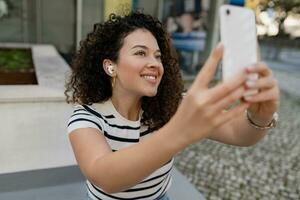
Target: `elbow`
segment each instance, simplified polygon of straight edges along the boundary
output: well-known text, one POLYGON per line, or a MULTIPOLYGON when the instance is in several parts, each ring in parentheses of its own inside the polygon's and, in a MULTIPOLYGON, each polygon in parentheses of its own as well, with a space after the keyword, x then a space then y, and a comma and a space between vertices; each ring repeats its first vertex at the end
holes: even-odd
POLYGON ((245 148, 254 146, 256 144, 243 144, 241 145, 237 145, 240 147, 245 147, 245 148))
POLYGON ((264 138, 262 137, 258 137, 254 138, 245 138, 238 141, 235 143, 238 143, 237 146, 244 147, 250 147, 254 146, 258 143, 264 138))
POLYGON ((102 192, 105 192, 107 194, 111 194, 121 192, 121 191, 116 188, 115 188, 112 186, 106 185, 108 186, 104 186, 100 188, 104 191, 102 192))
POLYGON ((102 165, 98 165, 94 164, 87 172, 85 175, 86 175, 86 177, 89 181, 94 187, 98 187, 95 189, 102 189, 100 190, 108 194, 116 193, 121 191, 120 185, 118 185, 118 182, 114 180, 116 180, 116 176, 110 172, 107 173, 107 168, 102 165))
POLYGON ((121 188, 115 185, 111 185, 107 184, 108 185, 104 185, 102 188, 103 191, 108 194, 117 193, 121 192, 125 190, 124 188, 121 188))
POLYGON ((117 193, 121 192, 131 187, 131 183, 129 183, 126 181, 120 181, 120 174, 116 173, 116 169, 110 167, 112 166, 107 162, 100 162, 92 165, 93 166, 89 169, 86 177, 90 182, 92 184, 99 189, 108 194, 117 193))
POLYGON ((109 185, 110 184, 102 183, 91 178, 88 179, 91 184, 96 187, 99 188, 104 192, 108 194, 115 193, 115 188, 109 185))
POLYGON ((89 177, 88 179, 91 184, 96 187, 101 189, 104 192, 108 194, 114 193, 115 191, 114 187, 109 184, 105 182, 98 181, 95 177, 89 177))
POLYGON ((123 188, 121 188, 112 181, 99 181, 99 178, 95 179, 97 178, 90 177, 88 180, 95 186, 99 188, 101 188, 101 190, 107 194, 117 193, 122 191, 123 190, 125 189, 123 188))
POLYGON ((235 146, 244 147, 251 147, 257 144, 259 142, 257 141, 245 141, 243 142, 238 144, 235 146))

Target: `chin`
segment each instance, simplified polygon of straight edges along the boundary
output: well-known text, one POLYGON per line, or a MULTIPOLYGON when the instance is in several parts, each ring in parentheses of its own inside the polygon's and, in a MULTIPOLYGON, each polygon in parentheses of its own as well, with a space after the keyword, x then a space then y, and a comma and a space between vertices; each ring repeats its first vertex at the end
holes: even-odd
POLYGON ((151 91, 149 91, 144 93, 144 96, 151 97, 152 97, 156 96, 157 92, 157 90, 153 91, 155 90, 151 91))

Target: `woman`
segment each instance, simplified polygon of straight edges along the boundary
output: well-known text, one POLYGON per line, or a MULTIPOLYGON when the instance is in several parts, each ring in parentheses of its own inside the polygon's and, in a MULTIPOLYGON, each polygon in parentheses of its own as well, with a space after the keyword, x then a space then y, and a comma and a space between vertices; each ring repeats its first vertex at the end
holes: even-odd
POLYGON ((166 194, 171 182, 170 172, 173 162, 173 157, 189 145, 207 138, 219 141, 228 144, 240 146, 251 146, 263 138, 269 128, 273 127, 274 123, 273 115, 278 108, 279 96, 279 91, 277 83, 273 77, 270 69, 264 63, 257 63, 235 77, 233 80, 221 83, 209 89, 208 84, 213 77, 218 63, 222 56, 224 48, 220 45, 213 51, 184 98, 182 99, 183 86, 177 61, 170 46, 170 41, 161 23, 152 17, 138 12, 134 12, 124 17, 111 15, 109 20, 102 24, 95 24, 94 29, 81 43, 81 47, 72 64, 73 70, 66 89, 67 101, 77 104, 68 124, 69 138, 80 169, 87 179, 88 197, 94 199, 168 199, 166 194), (258 89, 259 93, 253 96, 243 97, 247 89, 258 89), (248 80, 247 76, 252 73, 257 73, 261 76, 258 81, 248 80), (240 104, 225 112, 224 110, 240 99, 244 99, 240 104))

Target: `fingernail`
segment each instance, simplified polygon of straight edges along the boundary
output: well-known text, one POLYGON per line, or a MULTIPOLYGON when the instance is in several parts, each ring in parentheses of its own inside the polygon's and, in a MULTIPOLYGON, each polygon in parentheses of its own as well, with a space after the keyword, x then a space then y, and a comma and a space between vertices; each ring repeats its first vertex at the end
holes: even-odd
POLYGON ((244 96, 244 99, 247 101, 251 100, 253 97, 251 96, 244 96))
POLYGON ((258 77, 258 74, 256 73, 252 73, 247 75, 247 80, 250 81, 257 81, 258 77))
POLYGON ((216 46, 216 49, 220 49, 223 48, 223 44, 221 42, 217 44, 219 45, 216 46))
POLYGON ((246 83, 247 87, 252 88, 256 86, 256 81, 254 80, 250 80, 246 81, 246 83))
POLYGON ((255 68, 255 66, 251 65, 253 66, 249 66, 246 68, 248 72, 252 72, 255 68))
POLYGON ((252 96, 258 94, 258 90, 256 89, 249 89, 251 90, 246 90, 243 96, 245 97, 250 96, 252 96))

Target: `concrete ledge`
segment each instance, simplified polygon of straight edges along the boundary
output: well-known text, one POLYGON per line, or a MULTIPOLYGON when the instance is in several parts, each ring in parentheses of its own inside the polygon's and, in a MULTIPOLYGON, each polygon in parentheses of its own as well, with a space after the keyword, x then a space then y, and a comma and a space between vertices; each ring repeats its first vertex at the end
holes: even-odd
POLYGON ((66 75, 71 71, 68 65, 58 53, 55 48, 51 45, 42 45, 20 44, 0 43, 0 47, 25 48, 30 48, 32 51, 33 61, 37 78, 38 85, 0 85, 0 102, 26 102, 49 101, 64 101, 64 91, 65 79, 66 75))
MULTIPOLYGON (((5 174, 0 175, 0 199, 11 200, 19 199, 26 200, 33 200, 31 199, 40 200, 63 200, 67 199, 78 200, 83 200, 86 194, 85 183, 85 179, 77 166, 69 166, 65 167, 31 171, 5 174)), ((173 183, 168 193, 170 200, 181 200, 185 199, 190 200, 204 200, 204 198, 187 180, 175 167, 172 171, 173 173, 173 183)))
POLYGON ((68 166, 70 167, 55 168, 51 169, 37 170, 0 175, 0 199, 11 200, 21 199, 24 200, 65 200, 69 199, 76 200, 84 200, 86 192, 84 178, 81 174, 77 166, 68 166))
POLYGON ((0 175, 0 194, 4 192, 14 192, 26 190, 31 189, 36 189, 44 187, 48 187, 68 184, 76 182, 84 182, 85 178, 81 173, 78 166, 73 166, 61 167, 57 168, 38 170, 33 170, 21 172, 9 173, 0 175))
POLYGON ((67 132, 67 121, 73 110, 71 106, 63 102, 27 102, 23 103, 0 103, 0 108, 1 112, 0 119, 1 123, 0 132, 0 151, 3 156, 0 156, 0 174, 18 172, 32 170, 43 169, 73 165, 76 163, 66 132, 67 132))

